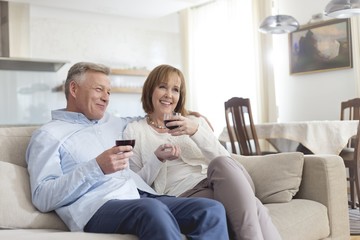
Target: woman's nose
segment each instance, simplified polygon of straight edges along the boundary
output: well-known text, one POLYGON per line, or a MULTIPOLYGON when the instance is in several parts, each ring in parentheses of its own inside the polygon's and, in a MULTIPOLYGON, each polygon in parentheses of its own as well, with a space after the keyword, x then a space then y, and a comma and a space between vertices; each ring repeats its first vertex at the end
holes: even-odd
POLYGON ((172 91, 171 90, 167 90, 165 93, 165 97, 169 97, 169 99, 172 95, 172 91))

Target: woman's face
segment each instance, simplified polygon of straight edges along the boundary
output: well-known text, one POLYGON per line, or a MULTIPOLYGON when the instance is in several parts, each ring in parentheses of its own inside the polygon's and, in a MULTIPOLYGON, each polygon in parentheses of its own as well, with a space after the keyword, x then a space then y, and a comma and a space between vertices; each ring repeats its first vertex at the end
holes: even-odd
POLYGON ((180 97, 180 92, 181 80, 179 76, 175 73, 170 73, 168 77, 167 82, 162 82, 155 88, 153 93, 152 96, 152 103, 154 107, 154 113, 158 118, 162 118, 164 113, 169 113, 173 112, 176 107, 180 97))

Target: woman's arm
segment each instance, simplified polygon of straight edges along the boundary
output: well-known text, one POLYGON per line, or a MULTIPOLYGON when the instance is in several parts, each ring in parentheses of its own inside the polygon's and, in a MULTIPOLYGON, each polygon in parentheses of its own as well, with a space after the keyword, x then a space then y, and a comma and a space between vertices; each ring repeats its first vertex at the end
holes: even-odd
POLYGON ((190 137, 197 145, 200 149, 206 158, 211 160, 219 156, 230 156, 230 154, 221 144, 217 138, 208 124, 205 119, 199 118, 199 126, 198 130, 194 135, 190 137))
POLYGON ((151 186, 158 175, 164 163, 158 159, 153 150, 150 149, 150 143, 151 139, 147 139, 151 136, 147 136, 143 133, 143 129, 140 123, 135 122, 127 125, 127 126, 123 134, 123 139, 135 139, 135 146, 133 149, 133 156, 131 156, 129 161, 130 169, 139 175, 147 184, 151 186))

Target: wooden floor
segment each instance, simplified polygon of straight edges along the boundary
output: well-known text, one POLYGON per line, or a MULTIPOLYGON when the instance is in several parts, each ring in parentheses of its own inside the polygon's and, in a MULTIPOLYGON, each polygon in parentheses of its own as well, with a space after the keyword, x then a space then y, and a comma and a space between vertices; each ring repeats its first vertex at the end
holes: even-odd
POLYGON ((351 236, 350 240, 360 240, 360 236, 351 236))

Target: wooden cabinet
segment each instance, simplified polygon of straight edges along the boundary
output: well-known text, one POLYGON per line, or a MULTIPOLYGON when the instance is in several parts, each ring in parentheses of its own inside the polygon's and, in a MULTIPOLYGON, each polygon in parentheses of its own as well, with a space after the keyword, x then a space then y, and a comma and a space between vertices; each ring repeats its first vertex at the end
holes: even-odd
POLYGON ((144 69, 111 69, 112 89, 112 93, 141 93, 142 91, 142 85, 145 80, 145 79, 149 73, 149 71, 144 69), (117 76, 121 76, 122 79, 121 79, 117 81, 116 78, 117 76), (125 82, 126 84, 123 83, 125 82))
POLYGON ((147 76, 149 73, 149 71, 144 69, 111 69, 111 74, 114 75, 120 75, 137 76, 147 76))

